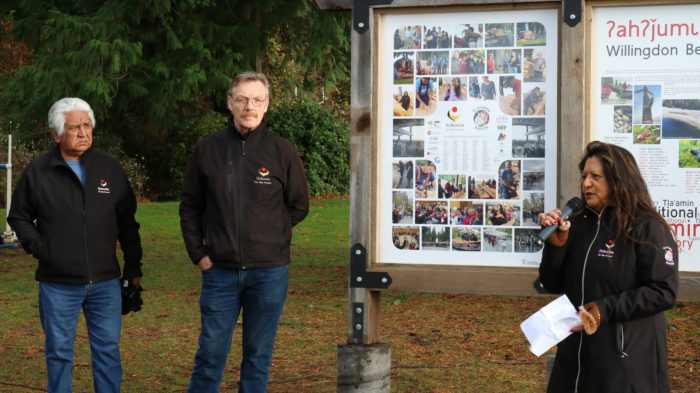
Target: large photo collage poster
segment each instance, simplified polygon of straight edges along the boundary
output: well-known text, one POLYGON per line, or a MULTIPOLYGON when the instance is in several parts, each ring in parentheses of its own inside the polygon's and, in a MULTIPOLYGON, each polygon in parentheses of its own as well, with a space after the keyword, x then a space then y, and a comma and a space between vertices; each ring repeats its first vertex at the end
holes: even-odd
POLYGON ((379 41, 379 71, 378 170, 379 174, 378 255, 379 263, 399 263, 510 266, 538 266, 542 251, 534 240, 539 229, 538 214, 554 207, 556 183, 557 99, 557 10, 506 11, 404 14, 383 16, 379 41))
POLYGON ((668 221, 675 235, 679 250, 679 270, 684 271, 700 271, 700 26, 697 16, 700 12, 700 5, 666 5, 662 6, 604 7, 594 8, 592 94, 592 138, 620 145, 631 151, 636 158, 658 211, 668 221))

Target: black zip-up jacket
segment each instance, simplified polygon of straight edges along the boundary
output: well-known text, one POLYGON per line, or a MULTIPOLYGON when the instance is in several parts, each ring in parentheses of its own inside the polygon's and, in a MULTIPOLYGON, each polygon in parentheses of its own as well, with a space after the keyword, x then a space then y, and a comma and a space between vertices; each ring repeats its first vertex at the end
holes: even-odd
POLYGON ((122 274, 116 254, 117 239, 124 255, 123 277, 127 279, 143 276, 140 268, 142 253, 139 226, 134 217, 137 206, 133 191, 123 169, 116 160, 95 149, 87 150, 80 159, 84 162, 85 178, 84 186, 62 157, 58 146, 32 161, 27 167, 14 191, 8 221, 16 233, 26 252, 31 254, 40 261, 35 276, 38 281, 72 284, 85 284, 117 278, 122 274))
POLYGON ((601 315, 601 325, 594 334, 574 333, 557 345, 556 357, 547 392, 553 393, 660 393, 669 392, 667 357, 666 322, 663 312, 674 307, 678 283, 678 252, 676 243, 668 226, 653 218, 638 218, 631 235, 639 242, 626 239, 613 239, 614 217, 609 207, 600 214, 586 207, 582 213, 571 219, 571 227, 567 243, 560 248, 546 243, 539 271, 542 283, 550 292, 565 293, 575 307, 595 300, 601 315))
POLYGON ((230 124, 228 128, 202 138, 196 145, 185 179, 180 207, 181 227, 186 248, 192 262, 196 265, 207 254, 218 267, 242 269, 282 266, 290 263, 291 228, 305 218, 309 208, 307 183, 303 165, 296 151, 289 141, 268 131, 263 124, 244 137, 230 124))

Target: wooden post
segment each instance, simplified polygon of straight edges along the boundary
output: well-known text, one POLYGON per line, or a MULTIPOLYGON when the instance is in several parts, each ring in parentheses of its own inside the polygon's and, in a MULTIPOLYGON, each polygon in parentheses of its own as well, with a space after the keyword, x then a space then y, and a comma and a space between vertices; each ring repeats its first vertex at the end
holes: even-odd
MULTIPOLYGON (((586 67, 590 55, 586 49, 588 35, 586 33, 590 18, 589 14, 584 12, 584 19, 573 27, 569 26, 562 21, 560 29, 561 33, 560 51, 561 63, 561 72, 559 102, 560 125, 559 129, 558 150, 559 175, 558 180, 559 188, 557 196, 558 206, 563 206, 571 197, 579 195, 580 178, 570 175, 579 173, 578 164, 578 159, 581 155, 589 138, 586 132, 589 128, 587 124, 587 107, 588 101, 585 83, 588 71, 586 67), (565 91, 560 90, 562 86, 566 87, 565 91)), ((585 10, 585 1, 581 0, 581 11, 585 10)))
MULTIPOLYGON (((372 61, 372 29, 362 34, 352 29, 352 42, 351 61, 353 65, 351 74, 351 146, 350 167, 351 171, 350 226, 349 230, 350 244, 360 244, 365 247, 367 261, 371 261, 373 248, 370 243, 372 241, 370 219, 372 215, 372 199, 374 194, 372 178, 374 163, 368 158, 374 155, 372 151, 373 119, 373 99, 372 89, 374 73, 372 61)), ((348 337, 353 337, 357 324, 352 324, 354 311, 351 307, 353 303, 360 303, 364 305, 362 344, 372 344, 378 342, 378 326, 380 297, 379 292, 364 288, 349 288, 348 337)), ((370 21, 369 26, 373 26, 373 18, 370 12, 370 21)))
MULTIPOLYGON (((351 171, 350 226, 349 230, 350 244, 360 244, 364 249, 364 260, 367 264, 372 260, 373 240, 371 222, 374 207, 373 199, 376 194, 372 179, 375 163, 368 157, 373 157, 372 142, 374 131, 373 110, 376 106, 375 96, 372 92, 375 72, 372 53, 372 39, 374 32, 373 16, 370 11, 365 31, 361 33, 355 27, 351 31, 351 61, 353 65, 351 73, 351 150, 350 167, 351 171)), ((349 293, 347 321, 348 344, 339 345, 337 353, 337 389, 339 393, 356 392, 389 393, 390 389, 389 379, 391 360, 390 346, 378 343, 379 337, 380 291, 349 285, 349 293), (373 361, 365 361, 370 356, 373 361)), ((349 284, 357 278, 352 276, 349 268, 349 284)), ((353 9, 353 20, 357 11, 353 9)))

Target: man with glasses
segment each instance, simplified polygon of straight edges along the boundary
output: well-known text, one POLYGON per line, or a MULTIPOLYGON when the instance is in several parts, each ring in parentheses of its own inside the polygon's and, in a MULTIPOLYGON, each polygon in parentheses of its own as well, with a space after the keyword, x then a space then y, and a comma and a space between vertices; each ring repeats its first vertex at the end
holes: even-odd
POLYGON ((17 234, 26 252, 30 253, 39 261, 35 277, 39 284, 39 313, 45 336, 45 352, 49 393, 71 393, 74 343, 81 308, 85 316, 91 351, 94 390, 98 393, 116 393, 120 391, 122 371, 119 348, 122 308, 120 275, 136 287, 140 286, 142 252, 138 224, 134 218, 137 206, 134 194, 124 171, 117 161, 92 147, 95 116, 88 103, 78 98, 63 98, 52 105, 48 115, 48 125, 56 147, 28 164, 14 192, 8 221, 17 234), (123 274, 116 257, 117 240, 124 255, 123 274))
POLYGON ((218 392, 238 315, 242 311, 242 357, 239 387, 240 393, 261 393, 266 391, 276 330, 286 297, 290 254, 291 228, 303 220, 308 212, 308 191, 303 165, 297 153, 289 141, 268 131, 262 121, 269 105, 269 86, 264 73, 245 72, 236 76, 228 90, 227 105, 232 115, 228 128, 202 138, 196 145, 185 180, 180 207, 181 227, 187 251, 192 261, 202 271, 201 314, 201 332, 189 389, 191 393, 218 392))

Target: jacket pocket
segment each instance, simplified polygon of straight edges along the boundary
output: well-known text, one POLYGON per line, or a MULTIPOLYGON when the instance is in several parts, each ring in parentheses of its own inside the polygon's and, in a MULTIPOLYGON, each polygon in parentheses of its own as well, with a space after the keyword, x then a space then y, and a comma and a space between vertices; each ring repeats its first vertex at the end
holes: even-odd
POLYGON ((32 247, 32 255, 35 259, 39 260, 43 260, 45 261, 48 254, 48 242, 42 238, 42 239, 36 242, 32 247))

